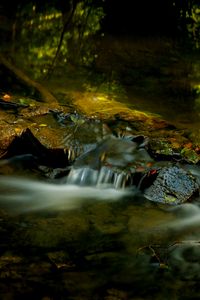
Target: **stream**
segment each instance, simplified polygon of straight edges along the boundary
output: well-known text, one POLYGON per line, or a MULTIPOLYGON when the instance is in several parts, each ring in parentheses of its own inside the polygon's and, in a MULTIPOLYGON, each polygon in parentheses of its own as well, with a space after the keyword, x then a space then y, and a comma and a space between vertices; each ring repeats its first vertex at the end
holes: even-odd
MULTIPOLYGON (((1 161, 0 194, 1 215, 0 222, 1 249, 0 266, 1 282, 1 299, 55 299, 180 299, 190 299, 199 294, 198 285, 200 277, 200 252, 199 235, 200 215, 199 196, 194 197, 192 203, 186 203, 176 206, 153 202, 148 200, 143 193, 120 172, 115 173, 115 167, 122 167, 135 158, 142 158, 134 153, 137 144, 128 140, 111 137, 107 140, 103 141, 95 148, 94 146, 78 157, 66 176, 59 178, 44 178, 38 179, 38 173, 26 167, 32 156, 23 155, 1 161), (113 171, 109 166, 97 168, 99 158, 105 152, 113 155, 106 158, 106 162, 112 163, 113 171), (8 176, 2 175, 10 170, 16 170, 8 176), (113 143, 117 147, 113 153, 113 143)), ((199 182, 200 176, 200 170, 198 166, 189 166, 199 182)), ((145 159, 150 160, 149 156, 145 153, 145 159)))
MULTIPOLYGON (((130 54, 129 58, 134 67, 126 70, 128 75, 124 79, 127 97, 119 97, 112 102, 108 96, 96 95, 87 91, 86 96, 73 94, 75 105, 66 113, 44 107, 37 116, 32 105, 28 108, 19 108, 17 112, 9 108, 7 113, 1 108, 2 117, 1 126, 11 126, 18 139, 16 143, 7 144, 6 153, 0 161, 0 299, 5 300, 25 299, 36 300, 158 300, 164 299, 183 300, 200 298, 199 284, 200 276, 200 200, 199 196, 200 176, 199 156, 199 96, 191 94, 190 85, 192 80, 190 72, 185 72, 186 66, 172 58, 171 65, 166 67, 168 60, 164 60, 163 64, 152 68, 158 56, 152 58, 150 50, 145 46, 145 58, 149 64, 143 69, 143 73, 138 77, 141 66, 135 69, 135 62, 140 49, 130 54), (170 141, 173 146, 167 154, 154 147, 152 140, 163 147, 170 141), (186 145, 194 156, 181 156, 178 150, 186 145), (146 113, 157 114, 168 123, 146 116, 146 113), (132 115, 131 109, 140 111, 141 115, 132 115), (61 158, 66 158, 66 164, 59 161, 59 152, 61 158), (81 111, 84 107, 83 115, 77 113, 76 107, 81 111), (189 85, 189 95, 185 94, 189 85), (193 142, 197 148, 191 148, 193 142), (178 79, 174 84, 173 78, 178 79), (51 154, 49 148, 54 150, 51 154)), ((62 96, 71 99, 68 91, 63 88, 62 96)), ((192 76, 197 80, 198 74, 192 76)), ((113 60, 111 67, 117 62, 113 60)))

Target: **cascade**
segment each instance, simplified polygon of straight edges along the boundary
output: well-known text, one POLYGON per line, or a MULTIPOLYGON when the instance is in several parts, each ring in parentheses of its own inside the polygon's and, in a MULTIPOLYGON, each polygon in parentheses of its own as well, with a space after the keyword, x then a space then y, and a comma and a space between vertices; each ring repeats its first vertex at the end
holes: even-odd
POLYGON ((93 149, 88 151, 82 155, 78 157, 71 169, 71 170, 66 180, 67 183, 72 184, 95 186, 111 186, 117 189, 124 188, 130 180, 131 176, 130 168, 132 164, 136 161, 150 161, 152 160, 144 148, 139 148, 139 145, 135 142, 126 139, 120 138, 115 138, 114 136, 110 136, 102 141, 93 149))

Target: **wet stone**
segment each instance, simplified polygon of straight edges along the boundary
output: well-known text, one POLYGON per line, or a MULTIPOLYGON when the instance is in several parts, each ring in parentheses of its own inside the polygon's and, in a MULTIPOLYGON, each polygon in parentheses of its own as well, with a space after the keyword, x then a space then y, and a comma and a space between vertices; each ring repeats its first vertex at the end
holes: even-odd
POLYGON ((146 189, 145 193, 145 197, 150 200, 167 204, 174 205, 182 203, 190 199, 194 193, 198 191, 199 187, 197 183, 195 178, 188 172, 177 166, 170 167, 166 167, 161 170, 153 183, 150 187, 146 189))

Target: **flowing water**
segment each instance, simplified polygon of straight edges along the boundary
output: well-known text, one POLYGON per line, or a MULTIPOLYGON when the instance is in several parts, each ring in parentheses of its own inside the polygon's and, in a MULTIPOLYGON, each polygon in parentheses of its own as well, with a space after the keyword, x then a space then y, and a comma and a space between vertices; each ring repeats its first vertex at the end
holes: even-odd
MULTIPOLYGON (((91 150, 80 156, 72 166, 67 176, 60 179, 47 179, 24 167, 32 157, 25 155, 1 161, 0 194, 0 236, 1 240, 0 257, 0 299, 12 299, 91 299, 104 300, 117 299, 198 299, 199 295, 198 283, 200 278, 200 212, 199 197, 194 198, 192 203, 183 204, 176 207, 158 204, 147 200, 134 184, 127 172, 123 171, 123 166, 136 158, 144 158, 148 161, 150 157, 142 152, 136 153, 136 144, 128 140, 122 140, 110 137, 91 150), (113 169, 106 165, 99 167, 99 163, 102 159, 101 151, 108 150, 113 143, 117 143, 118 147, 114 156, 108 156, 106 160, 113 164, 113 169), (120 158, 120 148, 124 154, 120 158)), ((188 170, 200 181, 200 167, 187 165, 188 170)))
MULTIPOLYGON (((1 299, 28 299, 95 299, 199 299, 198 283, 200 278, 200 213, 199 198, 195 202, 172 207, 160 206, 148 200, 135 188, 124 188, 123 180, 120 176, 111 178, 109 169, 98 170, 85 168, 73 169, 68 177, 67 182, 63 184, 63 179, 58 181, 37 180, 20 177, 0 176, 0 195, 1 217, 0 221, 1 247, 0 269, 1 279, 1 299)), ((195 173, 200 179, 200 171, 197 166, 195 173)))

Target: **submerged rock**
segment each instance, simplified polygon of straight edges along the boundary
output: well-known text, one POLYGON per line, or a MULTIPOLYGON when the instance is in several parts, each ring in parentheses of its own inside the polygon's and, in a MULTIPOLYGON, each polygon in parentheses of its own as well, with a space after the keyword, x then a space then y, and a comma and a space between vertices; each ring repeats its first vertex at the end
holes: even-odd
POLYGON ((198 191, 199 187, 196 180, 190 173, 180 167, 176 166, 165 167, 158 173, 157 177, 151 186, 145 190, 145 197, 150 200, 157 202, 174 205, 182 203, 190 199, 194 193, 198 191))

